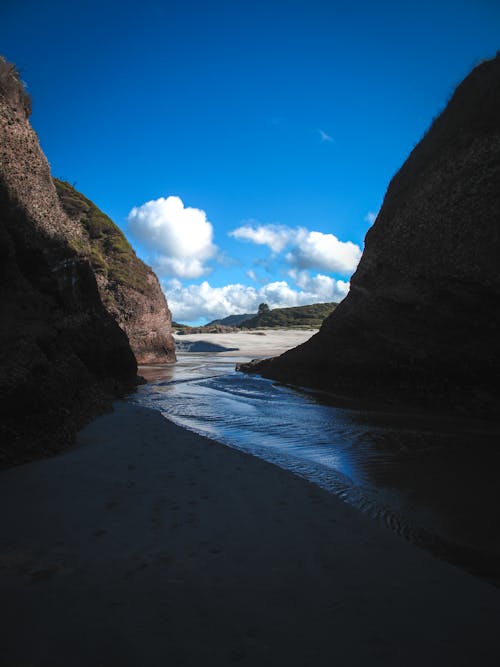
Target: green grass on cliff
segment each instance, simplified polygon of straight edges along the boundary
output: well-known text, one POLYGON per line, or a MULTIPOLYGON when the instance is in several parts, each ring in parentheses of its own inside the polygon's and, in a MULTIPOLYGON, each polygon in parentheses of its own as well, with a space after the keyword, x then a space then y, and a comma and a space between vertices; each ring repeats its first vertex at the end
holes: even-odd
POLYGON ((31 98, 21 80, 19 73, 14 65, 0 55, 0 93, 17 106, 21 106, 24 110, 27 118, 31 115, 31 98))
POLYGON ((288 328, 319 328, 327 316, 331 314, 337 305, 337 303, 332 302, 330 303, 321 303, 303 306, 285 308, 281 308, 260 312, 252 318, 245 321, 240 325, 243 328, 248 328, 252 329, 265 327, 288 328))
POLYGON ((147 278, 149 271, 148 267, 138 258, 123 233, 113 221, 88 199, 67 182, 54 178, 54 183, 63 209, 71 219, 78 220, 86 232, 84 236, 72 242, 79 253, 88 255, 94 271, 107 277, 109 281, 125 285, 143 292, 147 290, 148 286, 147 278))

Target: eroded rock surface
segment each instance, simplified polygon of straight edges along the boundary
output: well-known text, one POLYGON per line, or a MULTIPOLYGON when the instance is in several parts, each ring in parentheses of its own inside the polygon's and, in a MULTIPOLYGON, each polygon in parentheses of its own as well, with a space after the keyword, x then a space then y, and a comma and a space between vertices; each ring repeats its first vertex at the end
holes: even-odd
POLYGON ((81 233, 77 225, 63 212, 51 178, 49 166, 29 121, 29 102, 13 67, 0 58, 0 465, 11 464, 52 453, 71 441, 74 432, 91 416, 106 409, 114 396, 134 386, 136 379, 136 362, 124 333, 102 305, 92 267, 72 248, 81 233))
POLYGON ((351 282, 351 292, 324 323, 319 333, 306 343, 274 359, 244 369, 288 382, 321 388, 344 395, 386 403, 404 403, 429 408, 474 413, 487 417, 499 414, 500 342, 500 54, 492 60, 481 64, 460 84, 446 107, 391 182, 375 224, 367 234, 364 253, 351 282))
POLYGON ((138 258, 121 230, 93 203, 68 183, 53 179, 63 208, 69 218, 78 227, 79 233, 75 246, 80 255, 88 257, 95 273, 103 304, 127 335, 132 349, 139 364, 165 363, 175 361, 175 343, 172 335, 171 314, 157 278, 152 269, 138 258))

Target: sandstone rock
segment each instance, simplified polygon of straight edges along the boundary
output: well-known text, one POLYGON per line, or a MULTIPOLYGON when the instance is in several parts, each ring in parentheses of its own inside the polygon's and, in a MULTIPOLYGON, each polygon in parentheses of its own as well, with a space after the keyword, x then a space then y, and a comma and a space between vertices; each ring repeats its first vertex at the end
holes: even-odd
POLYGON ((0 58, 0 466, 52 453, 70 441, 75 430, 87 419, 110 405, 112 397, 134 386, 136 379, 136 363, 125 335, 102 305, 90 264, 75 252, 72 246, 80 233, 78 226, 63 213, 51 178, 48 164, 28 119, 29 101, 13 67, 0 58))
POLYGON ((89 259, 95 274, 103 304, 127 335, 138 364, 165 363, 175 361, 175 343, 172 335, 171 316, 167 303, 156 276, 151 269, 138 258, 123 233, 112 220, 67 182, 53 179, 63 208, 69 218, 78 228, 78 236, 73 245, 80 255, 89 259))
POLYGON ((442 114, 438 117, 391 182, 375 224, 367 235, 364 253, 351 282, 351 291, 311 340, 277 358, 244 369, 292 383, 317 387, 363 400, 474 413, 487 417, 499 414, 500 337, 500 54, 494 59, 480 65, 460 84, 442 114))

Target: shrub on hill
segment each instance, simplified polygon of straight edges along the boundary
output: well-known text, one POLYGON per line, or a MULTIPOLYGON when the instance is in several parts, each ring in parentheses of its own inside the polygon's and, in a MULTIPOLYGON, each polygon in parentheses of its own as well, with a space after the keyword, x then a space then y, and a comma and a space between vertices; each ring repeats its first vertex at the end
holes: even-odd
POLYGON ((241 327, 250 329, 266 327, 275 328, 319 328, 322 324, 324 319, 331 314, 337 305, 337 303, 332 302, 330 303, 322 303, 286 308, 268 309, 259 307, 258 314, 242 323, 241 327))

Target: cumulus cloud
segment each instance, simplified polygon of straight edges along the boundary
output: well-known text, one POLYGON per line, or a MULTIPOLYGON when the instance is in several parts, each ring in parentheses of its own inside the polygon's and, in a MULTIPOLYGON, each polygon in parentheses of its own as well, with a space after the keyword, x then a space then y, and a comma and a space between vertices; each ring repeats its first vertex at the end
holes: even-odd
POLYGON ((237 283, 213 288, 207 280, 198 285, 183 286, 178 280, 171 280, 162 284, 175 321, 188 323, 202 321, 208 321, 234 314, 256 312, 260 303, 265 302, 272 308, 304 305, 315 303, 341 300, 347 294, 349 283, 320 275, 310 277, 305 271, 290 275, 297 283, 299 289, 292 288, 287 281, 277 281, 268 283, 258 288, 237 283))
POLYGON ((289 275, 295 283, 304 293, 314 295, 315 302, 320 302, 341 301, 347 294, 349 290, 349 281, 336 280, 327 275, 319 274, 312 276, 306 271, 298 271, 293 269, 289 271, 289 275))
POLYGON ((355 270, 361 256, 361 249, 355 244, 349 241, 345 242, 341 241, 334 235, 305 229, 300 227, 296 228, 273 224, 265 225, 260 224, 256 225, 244 225, 232 231, 230 235, 239 240, 244 240, 263 245, 267 245, 276 255, 286 248, 290 249, 286 256, 286 260, 292 267, 300 270, 309 269, 314 269, 349 275, 355 270))
POLYGON ((191 207, 185 207, 181 199, 175 195, 150 201, 132 209, 127 217, 131 235, 152 253, 151 261, 159 274, 190 278, 198 278, 210 271, 205 262, 215 256, 217 249, 213 242, 213 228, 203 210, 191 207))
POLYGON ((279 253, 291 242, 294 237, 295 231, 285 225, 269 224, 264 225, 260 224, 255 225, 246 224, 228 233, 230 236, 238 240, 250 241, 256 244, 268 246, 274 253, 279 253))
POLYGON ((292 266, 301 269, 318 269, 345 275, 351 274, 356 268, 361 256, 361 248, 352 242, 342 242, 332 234, 326 234, 319 232, 302 230, 298 236, 296 246, 287 254, 286 259, 292 266))
POLYGON ((233 314, 252 312, 257 298, 257 291, 252 287, 239 284, 231 284, 221 287, 212 287, 207 280, 198 285, 194 284, 184 286, 178 281, 173 280, 162 284, 174 321, 187 322, 207 321, 233 314))

